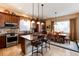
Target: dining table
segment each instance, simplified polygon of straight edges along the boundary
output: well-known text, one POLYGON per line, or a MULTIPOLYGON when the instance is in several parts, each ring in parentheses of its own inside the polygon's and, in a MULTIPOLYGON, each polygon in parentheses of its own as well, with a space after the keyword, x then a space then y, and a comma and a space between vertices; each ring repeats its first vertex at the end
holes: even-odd
POLYGON ((65 43, 65 37, 67 37, 67 34, 61 33, 59 34, 54 34, 52 35, 53 41, 60 43, 65 43))

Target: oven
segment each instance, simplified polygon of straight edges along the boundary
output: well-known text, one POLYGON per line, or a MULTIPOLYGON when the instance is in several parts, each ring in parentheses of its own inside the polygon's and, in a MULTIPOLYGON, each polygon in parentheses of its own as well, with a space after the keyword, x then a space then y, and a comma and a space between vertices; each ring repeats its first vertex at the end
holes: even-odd
POLYGON ((6 34, 6 47, 8 47, 13 46, 18 44, 18 34, 12 33, 8 33, 10 34, 6 34))

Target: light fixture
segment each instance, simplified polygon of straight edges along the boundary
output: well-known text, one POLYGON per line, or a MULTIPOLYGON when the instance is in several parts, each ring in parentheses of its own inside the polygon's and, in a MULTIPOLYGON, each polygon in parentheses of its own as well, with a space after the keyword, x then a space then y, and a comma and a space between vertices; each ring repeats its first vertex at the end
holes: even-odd
POLYGON ((55 18, 54 22, 54 25, 56 25, 56 24, 55 20, 57 20, 57 16, 56 18, 57 12, 54 12, 55 15, 54 20, 55 18))
POLYGON ((53 23, 54 22, 52 31, 55 35, 55 27, 54 29, 55 25, 56 25, 58 24, 54 21, 58 19, 56 18, 57 12, 54 12, 55 16, 54 17, 53 23))
MULTIPOLYGON (((43 8, 44 4, 41 4, 42 8, 42 19, 43 21, 43 8)), ((44 23, 42 20, 41 24, 42 25, 44 25, 44 23)))
POLYGON ((37 23, 38 24, 40 24, 39 20, 37 23))
POLYGON ((41 25, 44 25, 44 22, 42 22, 41 25))
POLYGON ((34 19, 33 21, 32 19, 31 23, 35 23, 34 19))
POLYGON ((31 23, 35 23, 34 18, 34 2, 32 5, 32 19, 31 23))
POLYGON ((38 13, 37 24, 40 24, 39 17, 39 2, 38 4, 38 13))
POLYGON ((41 4, 42 8, 42 21, 43 19, 43 8, 44 4, 41 4))

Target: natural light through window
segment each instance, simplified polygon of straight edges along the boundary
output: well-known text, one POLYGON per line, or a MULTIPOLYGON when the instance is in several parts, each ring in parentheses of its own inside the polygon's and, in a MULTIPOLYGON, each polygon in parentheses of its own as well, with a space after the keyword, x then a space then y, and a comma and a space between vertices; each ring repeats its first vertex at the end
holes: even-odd
POLYGON ((55 22, 54 29, 54 31, 59 32, 69 33, 70 31, 70 21, 68 20, 64 21, 55 22))
POLYGON ((28 20, 24 21, 26 20, 20 20, 20 31, 30 31, 30 21, 28 20))

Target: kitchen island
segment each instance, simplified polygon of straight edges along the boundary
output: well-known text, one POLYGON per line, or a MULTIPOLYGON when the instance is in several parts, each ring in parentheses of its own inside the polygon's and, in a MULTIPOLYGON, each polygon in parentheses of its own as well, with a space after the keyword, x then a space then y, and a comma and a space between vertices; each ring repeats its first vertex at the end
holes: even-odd
POLYGON ((28 42, 31 42, 33 39, 33 35, 31 34, 27 35, 21 35, 20 37, 20 41, 22 52, 25 56, 26 55, 28 50, 27 49, 28 42), (26 44, 27 44, 27 45, 26 46, 26 44), (27 51, 26 52, 26 50, 27 50, 27 51))

